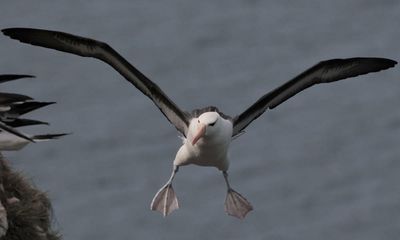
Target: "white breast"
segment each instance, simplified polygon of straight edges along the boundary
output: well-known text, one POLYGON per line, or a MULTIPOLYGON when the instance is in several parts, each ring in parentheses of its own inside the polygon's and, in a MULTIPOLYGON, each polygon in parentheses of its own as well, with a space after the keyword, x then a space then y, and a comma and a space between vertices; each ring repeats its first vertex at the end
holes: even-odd
POLYGON ((227 170, 229 166, 227 153, 232 137, 232 129, 233 127, 231 121, 221 118, 218 121, 212 130, 207 129, 207 134, 194 145, 191 144, 194 135, 196 131, 197 118, 191 120, 189 127, 188 135, 184 142, 184 143, 179 150, 174 161, 174 165, 181 166, 181 165, 194 164, 202 166, 214 166, 223 171, 227 170))

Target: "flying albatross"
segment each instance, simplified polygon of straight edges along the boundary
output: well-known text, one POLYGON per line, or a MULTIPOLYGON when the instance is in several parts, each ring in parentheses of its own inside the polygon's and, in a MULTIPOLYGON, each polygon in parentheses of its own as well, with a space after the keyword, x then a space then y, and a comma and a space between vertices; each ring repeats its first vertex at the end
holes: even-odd
POLYGON ((243 219, 252 208, 250 203, 230 186, 227 173, 229 165, 227 153, 231 140, 243 132, 246 127, 268 109, 272 109, 303 90, 316 84, 332 82, 369 73, 384 70, 395 66, 396 61, 383 58, 362 58, 334 59, 320 62, 286 83, 263 96, 243 112, 234 117, 227 116, 213 106, 195 110, 190 113, 182 110, 153 82, 133 66, 117 52, 106 43, 66 33, 39 29, 19 28, 9 28, 1 31, 6 35, 21 42, 75 54, 80 56, 96 58, 108 64, 144 94, 149 97, 164 115, 184 137, 183 144, 178 151, 173 162, 173 170, 171 176, 167 182, 156 194, 151 203, 151 209, 160 212, 165 216, 179 208, 178 201, 172 186, 172 182, 180 166, 191 164, 217 167, 223 174, 227 188, 227 194, 225 202, 225 210, 228 214, 243 219))

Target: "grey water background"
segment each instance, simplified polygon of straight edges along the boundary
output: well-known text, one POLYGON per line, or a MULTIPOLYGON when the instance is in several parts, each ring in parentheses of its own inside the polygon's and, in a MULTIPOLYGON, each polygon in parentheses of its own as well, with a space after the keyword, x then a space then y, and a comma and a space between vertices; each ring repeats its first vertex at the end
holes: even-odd
MULTIPOLYGON (((400 89, 399 68, 336 83, 312 87, 264 115, 247 128, 247 132, 231 144, 231 185, 253 203, 254 210, 242 221, 227 216, 222 209, 226 191, 222 176, 215 168, 183 167, 173 182, 182 208, 165 219, 149 209, 150 200, 170 175, 172 161, 181 142, 175 130, 152 103, 111 68, 98 61, 21 44, 0 35, 0 72, 34 74, 37 78, 1 85, 2 90, 23 93, 45 101, 58 101, 56 105, 38 111, 28 116, 51 122, 51 126, 26 129, 28 133, 37 133, 65 131, 73 134, 58 141, 31 145, 17 153, 5 153, 13 167, 26 173, 39 188, 47 191, 52 200, 56 219, 55 225, 67 239, 364 239, 400 239, 400 109, 400 89)), ((35 27, 65 31, 106 41, 156 83, 180 106, 186 110, 214 104, 227 114, 236 115, 268 91, 278 86, 321 60, 359 56, 378 56, 400 60, 400 2, 396 1, 182 1, 178 0, 164 1, 20 1, 2 0, 0 4, 0 27, 35 27)))

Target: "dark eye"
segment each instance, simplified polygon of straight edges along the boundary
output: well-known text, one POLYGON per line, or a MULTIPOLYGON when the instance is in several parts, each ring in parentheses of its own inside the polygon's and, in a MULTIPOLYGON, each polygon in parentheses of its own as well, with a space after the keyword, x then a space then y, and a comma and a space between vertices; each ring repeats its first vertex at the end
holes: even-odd
POLYGON ((210 126, 214 126, 216 124, 216 120, 215 122, 209 124, 210 126))
POLYGON ((200 120, 198 120, 198 123, 200 123, 200 120))

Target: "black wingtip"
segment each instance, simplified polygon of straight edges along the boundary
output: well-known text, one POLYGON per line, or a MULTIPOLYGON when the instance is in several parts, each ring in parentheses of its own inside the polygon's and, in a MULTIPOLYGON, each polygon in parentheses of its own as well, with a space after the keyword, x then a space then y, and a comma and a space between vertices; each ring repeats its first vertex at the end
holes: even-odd
POLYGON ((379 60, 380 69, 377 69, 377 71, 385 70, 391 68, 395 67, 396 64, 397 66, 397 61, 391 59, 383 58, 376 58, 378 62, 379 60))
POLYGON ((13 80, 15 79, 28 78, 34 78, 37 76, 25 74, 2 74, 4 75, 0 75, 0 79, 2 77, 7 77, 13 80))
POLYGON ((24 43, 35 44, 29 40, 33 37, 37 37, 38 33, 40 35, 41 32, 46 31, 44 30, 29 28, 7 28, 1 30, 3 34, 11 38, 12 39, 14 39, 24 43))
POLYGON ((50 101, 52 102, 37 102, 40 103, 43 105, 41 106, 47 106, 52 105, 58 103, 54 101, 50 101))
MULTIPOLYGON (((349 58, 348 60, 352 60, 359 61, 364 63, 368 63, 372 66, 376 66, 378 70, 383 70, 394 67, 397 63, 397 61, 391 59, 378 57, 357 57, 353 58, 349 58)), ((347 59, 342 59, 345 60, 347 59)))
POLYGON ((26 78, 34 78, 36 77, 32 75, 20 74, 1 74, 0 77, 0 83, 2 83, 15 80, 26 78))
POLYGON ((65 136, 72 134, 73 133, 61 133, 57 134, 50 134, 36 135, 31 138, 34 140, 51 140, 58 139, 65 136))
POLYGON ((1 30, 3 33, 7 35, 7 33, 11 30, 15 28, 6 28, 1 30))
POLYGON ((9 31, 13 28, 5 28, 7 29, 3 29, 1 30, 3 34, 8 36, 9 31))
POLYGON ((50 125, 48 124, 50 123, 37 120, 29 119, 17 118, 5 122, 7 125, 13 128, 17 128, 21 127, 37 125, 50 125))
POLYGON ((391 59, 383 58, 379 58, 380 61, 387 66, 389 67, 387 68, 394 67, 398 62, 396 61, 391 59))
POLYGON ((19 32, 24 31, 31 30, 28 28, 6 28, 1 30, 3 34, 12 38, 14 37, 12 36, 17 36, 19 32))
POLYGON ((23 78, 36 78, 36 76, 32 75, 20 75, 22 79, 23 78))
POLYGON ((3 29, 1 30, 3 34, 11 38, 16 39, 15 37, 17 37, 18 33, 21 29, 24 30, 21 28, 5 28, 7 29, 3 29))
POLYGON ((13 105, 11 111, 20 115, 23 115, 32 111, 48 106, 57 103, 55 102, 46 102, 28 101, 30 102, 26 102, 18 104, 13 105))

